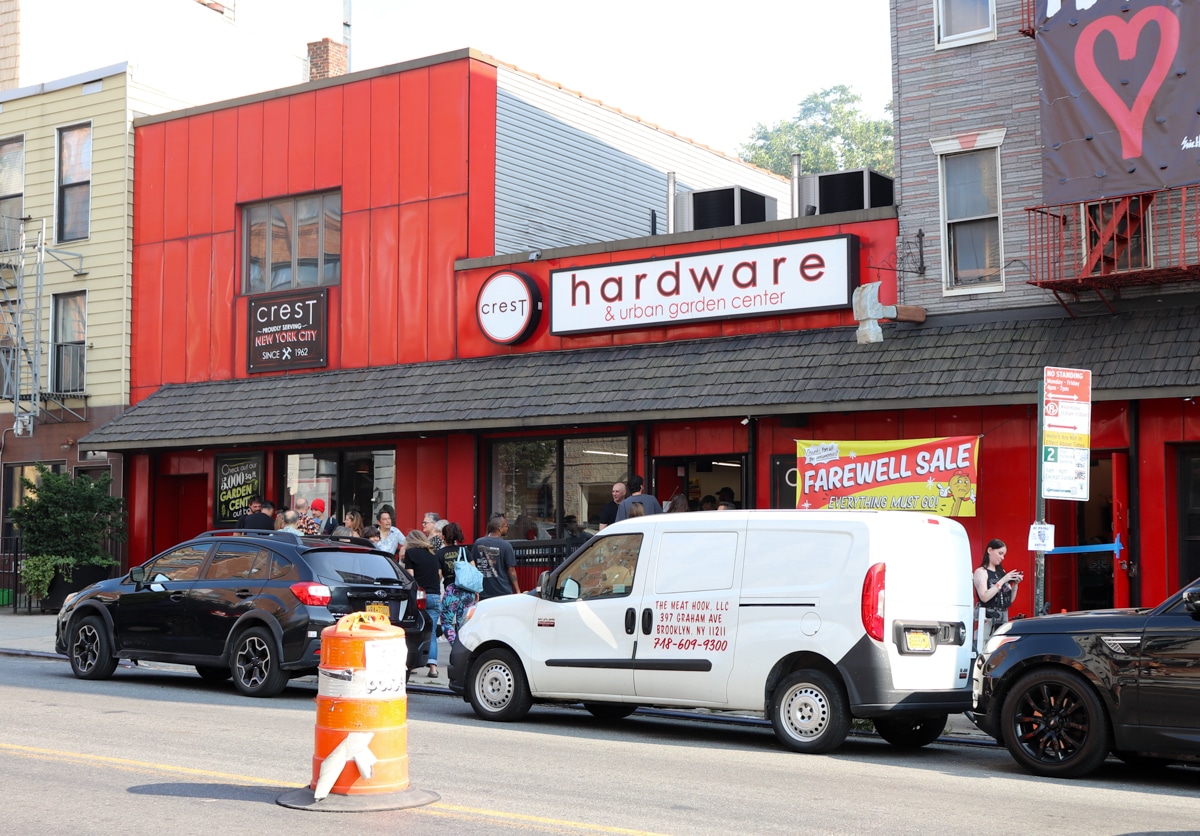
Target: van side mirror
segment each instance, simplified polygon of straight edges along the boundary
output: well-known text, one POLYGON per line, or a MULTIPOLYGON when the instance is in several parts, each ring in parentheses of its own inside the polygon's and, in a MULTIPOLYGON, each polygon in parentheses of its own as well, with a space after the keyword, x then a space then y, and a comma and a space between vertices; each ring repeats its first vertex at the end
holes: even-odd
POLYGON ((549 598, 549 592, 546 583, 549 575, 549 571, 545 570, 540 575, 537 582, 537 596, 544 599, 549 598))
POLYGON ((561 600, 577 600, 580 596, 580 586, 578 581, 572 578, 568 578, 564 580, 561 592, 561 600))

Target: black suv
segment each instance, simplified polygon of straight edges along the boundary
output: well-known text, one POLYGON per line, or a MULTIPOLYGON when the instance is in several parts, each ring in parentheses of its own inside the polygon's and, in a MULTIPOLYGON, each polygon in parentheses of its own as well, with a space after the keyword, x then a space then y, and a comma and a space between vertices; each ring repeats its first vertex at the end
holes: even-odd
POLYGON ((1037 775, 1074 778, 1095 770, 1111 752, 1130 764, 1165 764, 1175 761, 1200 761, 1200 584, 1199 580, 1154 608, 1077 612, 1015 621, 1001 626, 989 641, 974 674, 975 721, 983 730, 1002 742, 1020 765, 1037 775))
POLYGON ((406 631, 409 670, 425 665, 432 637, 431 622, 424 610, 424 593, 407 572, 385 553, 374 550, 370 541, 346 537, 302 537, 287 531, 235 532, 220 530, 203 533, 138 566, 121 578, 99 582, 68 598, 58 614, 55 649, 68 657, 74 674, 80 679, 106 679, 114 672, 119 658, 193 665, 206 680, 232 679, 241 694, 266 698, 280 693, 290 678, 315 673, 320 660, 320 632, 351 611, 380 612, 406 631))

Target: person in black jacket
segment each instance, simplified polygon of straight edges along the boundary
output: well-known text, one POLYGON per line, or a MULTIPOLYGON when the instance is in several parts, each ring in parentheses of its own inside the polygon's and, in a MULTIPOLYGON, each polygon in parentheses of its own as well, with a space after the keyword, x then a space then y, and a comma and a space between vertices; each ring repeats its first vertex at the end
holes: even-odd
POLYGON ((240 517, 236 525, 237 530, 273 530, 275 526, 273 518, 274 506, 271 502, 264 502, 260 496, 255 495, 251 497, 248 507, 248 513, 240 517))

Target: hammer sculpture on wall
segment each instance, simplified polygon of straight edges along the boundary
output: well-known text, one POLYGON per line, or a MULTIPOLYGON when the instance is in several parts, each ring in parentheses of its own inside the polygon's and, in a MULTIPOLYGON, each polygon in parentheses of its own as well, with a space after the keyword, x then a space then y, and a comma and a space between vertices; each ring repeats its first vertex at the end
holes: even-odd
POLYGON ((924 307, 901 305, 882 305, 879 300, 880 282, 872 282, 860 286, 854 291, 852 303, 854 316, 859 323, 857 331, 857 341, 860 345, 883 342, 883 334, 879 324, 879 319, 920 323, 925 322, 926 314, 924 307))

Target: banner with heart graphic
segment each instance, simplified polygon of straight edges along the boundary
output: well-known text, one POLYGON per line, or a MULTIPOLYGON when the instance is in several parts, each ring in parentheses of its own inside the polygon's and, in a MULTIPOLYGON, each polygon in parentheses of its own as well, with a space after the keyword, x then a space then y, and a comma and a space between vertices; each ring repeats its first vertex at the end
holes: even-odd
POLYGON ((1190 58, 1200 58, 1188 45, 1200 44, 1200 4, 1195 0, 1150 0, 1140 3, 1104 0, 1088 3, 1075 0, 1038 0, 1037 36, 1043 151, 1043 198, 1047 205, 1082 202, 1200 183, 1200 65, 1188 74, 1190 58))

